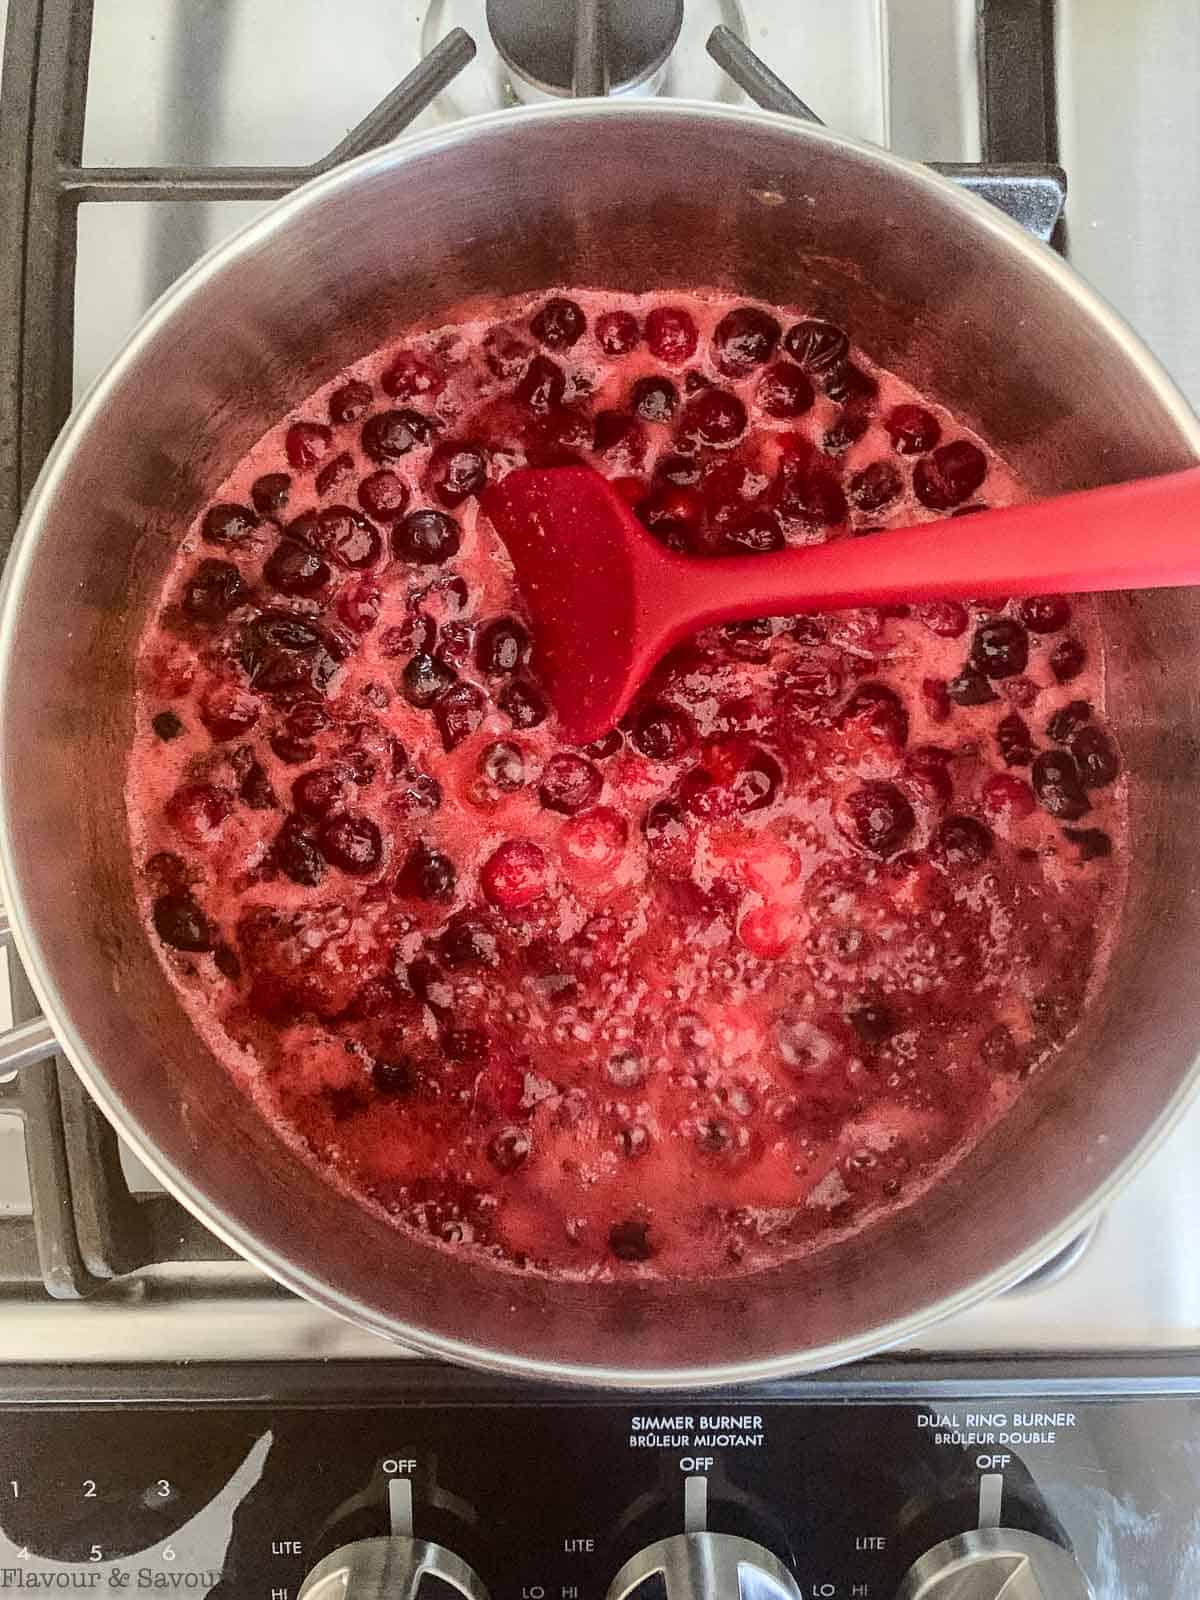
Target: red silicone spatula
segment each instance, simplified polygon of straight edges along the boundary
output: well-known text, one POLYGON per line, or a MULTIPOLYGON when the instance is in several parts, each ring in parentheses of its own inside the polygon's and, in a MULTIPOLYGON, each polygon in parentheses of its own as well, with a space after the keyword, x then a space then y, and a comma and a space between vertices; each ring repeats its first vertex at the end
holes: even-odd
POLYGON ((651 536, 605 478, 586 466, 515 470, 485 495, 483 506, 513 558, 519 588, 530 611, 539 665, 568 740, 583 745, 609 730, 621 716, 660 655, 704 626, 756 617, 916 600, 958 599, 1200 585, 1200 467, 1034 503, 772 554, 699 559, 673 554, 651 536))

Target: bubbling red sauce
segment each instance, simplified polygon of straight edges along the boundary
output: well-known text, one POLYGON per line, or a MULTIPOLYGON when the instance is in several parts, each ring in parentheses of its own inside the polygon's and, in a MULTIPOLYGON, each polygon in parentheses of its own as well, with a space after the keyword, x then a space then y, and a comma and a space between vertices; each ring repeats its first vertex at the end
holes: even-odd
POLYGON ((739 1272, 813 1249, 916 1196, 977 1141, 1064 1044, 1099 979, 1120 906, 1127 849, 1122 761, 1104 724, 1103 645, 1090 601, 1052 597, 1002 604, 920 604, 745 623, 704 632, 661 664, 622 726, 587 749, 565 748, 538 678, 510 567, 477 497, 516 465, 586 461, 613 479, 654 536, 698 559, 871 534, 891 524, 956 517, 1023 497, 1013 473, 945 410, 873 365, 842 330, 808 316, 709 294, 633 297, 575 291, 503 306, 433 331, 413 331, 348 369, 262 438, 183 536, 141 644, 127 811, 148 932, 196 1027, 273 1124, 336 1182, 420 1237, 512 1267, 552 1274, 697 1276, 739 1272))

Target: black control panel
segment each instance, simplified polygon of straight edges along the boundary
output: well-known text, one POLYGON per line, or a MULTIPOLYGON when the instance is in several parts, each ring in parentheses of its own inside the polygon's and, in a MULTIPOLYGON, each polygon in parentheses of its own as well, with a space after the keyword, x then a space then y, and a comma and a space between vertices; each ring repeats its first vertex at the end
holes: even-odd
POLYGON ((494 1600, 602 1600, 614 1575, 639 1548, 695 1525, 742 1535, 776 1553, 795 1574, 805 1600, 891 1600, 910 1564, 944 1538, 991 1522, 1039 1533, 1073 1551, 1098 1600, 1195 1600, 1200 1594, 1200 1377, 1133 1362, 1101 1368, 888 1363, 768 1387, 679 1397, 538 1390, 412 1361, 361 1366, 225 1367, 6 1375, 0 1390, 0 1597, 53 1593, 216 1596, 237 1600, 297 1600, 305 1576, 324 1555, 350 1541, 395 1531, 440 1543, 470 1563, 494 1600))

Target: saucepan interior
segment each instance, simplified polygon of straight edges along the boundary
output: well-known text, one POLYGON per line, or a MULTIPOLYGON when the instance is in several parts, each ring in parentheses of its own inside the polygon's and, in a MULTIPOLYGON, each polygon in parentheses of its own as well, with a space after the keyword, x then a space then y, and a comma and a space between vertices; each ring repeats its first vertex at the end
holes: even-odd
POLYGON ((1127 329, 1046 249, 936 176, 851 141, 759 112, 674 103, 596 103, 501 114, 414 139, 345 167, 281 204, 201 264, 158 306, 73 418, 32 499, 7 575, 0 631, 0 838, 9 897, 33 980, 72 1057, 102 1105, 172 1189, 238 1248, 299 1291, 381 1332, 458 1359, 541 1376, 659 1386, 757 1377, 829 1364, 905 1338, 1045 1256, 1130 1170, 1181 1107, 1193 1081, 1200 1030, 1200 861, 1186 826, 1200 752, 1200 609, 1192 592, 1107 601, 1111 717, 1132 772, 1136 870, 1107 981, 1083 1027, 1053 1069, 1031 1081, 1018 1108, 946 1181, 890 1220, 812 1257, 735 1281, 650 1284, 555 1283, 509 1275, 412 1242, 338 1192, 268 1130, 191 1029, 136 919, 122 799, 134 643, 179 531, 263 428, 345 364, 412 323, 435 322, 474 299, 570 284, 637 290, 708 285, 803 308, 847 326, 872 357, 943 401, 1006 456, 1035 492, 1087 485, 1189 464, 1200 452, 1200 430, 1184 402, 1127 329))

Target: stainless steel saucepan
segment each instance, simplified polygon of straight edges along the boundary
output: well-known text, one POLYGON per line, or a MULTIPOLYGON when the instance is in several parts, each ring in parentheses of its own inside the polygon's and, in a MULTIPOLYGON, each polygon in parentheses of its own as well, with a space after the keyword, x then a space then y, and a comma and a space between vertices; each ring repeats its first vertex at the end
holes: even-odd
POLYGON ((161 301, 71 418, 33 494, 5 578, 0 633, 0 856, 19 947, 55 1032, 102 1107, 163 1182, 231 1244, 295 1290, 367 1327, 437 1355, 539 1378, 658 1387, 758 1379, 837 1363, 919 1335, 929 1324, 1000 1288, 1053 1252, 1122 1184, 1180 1111, 1194 1084, 1200 1032, 1200 859, 1192 823, 1200 758, 1200 602, 1191 591, 1106 599, 1112 720, 1132 771, 1136 867, 1107 982, 1078 1035, 996 1131, 921 1201, 857 1237, 755 1276, 721 1282, 580 1284, 520 1278, 414 1243, 334 1189, 271 1133, 191 1028, 137 920, 122 798, 135 642, 179 534, 250 443, 306 393, 410 323, 437 323, 470 299, 575 284, 636 290, 706 285, 806 308, 846 325, 874 359, 939 398, 1004 454, 1036 494, 1186 466, 1200 457, 1200 424, 1139 341, 1050 251, 940 177, 868 146, 762 112, 683 103, 584 102, 484 117, 355 160, 282 202, 198 265, 161 301))

